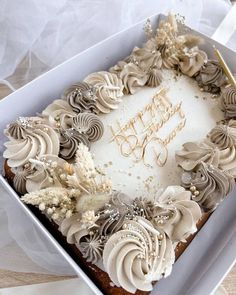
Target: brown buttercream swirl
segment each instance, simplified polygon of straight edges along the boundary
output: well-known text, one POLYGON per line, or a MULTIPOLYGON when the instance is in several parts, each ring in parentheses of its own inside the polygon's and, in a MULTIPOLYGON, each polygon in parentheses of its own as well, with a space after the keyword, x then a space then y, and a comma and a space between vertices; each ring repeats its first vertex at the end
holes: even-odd
POLYGON ((207 56, 205 52, 201 50, 200 51, 198 47, 195 47, 190 49, 179 57, 180 61, 179 62, 179 66, 182 73, 190 77, 194 76, 202 67, 206 62, 207 60, 207 56))
POLYGON ((89 112, 97 113, 98 111, 96 104, 97 97, 96 94, 96 89, 91 85, 85 82, 79 82, 66 89, 62 96, 62 99, 66 100, 72 108, 76 113, 89 112))
POLYGON ((160 85, 162 81, 162 76, 161 71, 157 68, 152 68, 148 71, 147 75, 148 73, 148 78, 146 84, 147 86, 152 87, 156 87, 160 85))
POLYGON ((199 73, 196 77, 196 81, 198 82, 199 87, 201 87, 204 91, 214 93, 219 93, 220 91, 220 87, 224 85, 226 82, 226 77, 222 68, 218 62, 217 61, 209 60, 202 68, 199 73))
POLYGON ((30 164, 29 163, 24 166, 23 166, 16 168, 12 168, 13 174, 14 172, 13 185, 14 187, 17 192, 23 195, 23 194, 27 193, 26 184, 27 176, 29 176, 32 172, 32 168, 30 164))
POLYGON ((61 129, 60 146, 60 154, 62 158, 67 160, 72 159, 75 155, 79 144, 82 143, 90 148, 90 143, 99 140, 102 136, 104 131, 104 127, 102 122, 98 116, 92 113, 81 113, 77 115, 73 118, 72 128, 66 129, 61 129))
POLYGON ((80 143, 82 143, 87 146, 90 147, 90 143, 86 136, 71 128, 70 129, 62 130, 60 132, 60 155, 63 159, 68 160, 73 159, 75 155, 77 150, 80 143))
POLYGON ((233 176, 226 172, 217 168, 212 165, 207 163, 202 162, 197 165, 193 171, 188 172, 184 171, 182 177, 182 184, 185 188, 189 188, 194 186, 199 193, 200 194, 193 194, 192 198, 201 206, 204 211, 213 211, 217 207, 220 202, 224 200, 229 193, 234 189, 235 182, 233 176))
POLYGON ((129 58, 129 61, 134 64, 135 64, 140 67, 143 71, 147 72, 152 68, 156 68, 160 69, 162 65, 162 61, 161 54, 157 49, 157 47, 155 41, 151 39, 141 48, 135 47, 132 52, 129 58))
POLYGON ((236 92, 235 88, 231 87, 227 87, 229 88, 226 88, 222 91, 220 103, 221 103, 221 107, 225 114, 225 116, 227 119, 234 118, 236 117, 236 92))
POLYGON ((18 119, 17 121, 12 123, 8 126, 7 133, 8 136, 15 139, 23 139, 24 137, 25 132, 25 128, 20 124, 19 125, 18 119))
POLYGON ((99 218, 97 222, 96 222, 99 226, 98 230, 100 235, 106 237, 120 230, 126 218, 131 218, 131 216, 133 211, 131 205, 131 201, 128 196, 122 193, 118 192, 114 192, 111 196, 111 198, 108 204, 106 204, 102 210, 98 211, 99 218))
POLYGON ((203 142, 188 142, 184 144, 183 145, 183 149, 178 151, 176 151, 176 160, 177 164, 185 170, 190 171, 196 167, 201 161, 206 162, 211 164, 215 166, 218 166, 220 153, 219 149, 212 142, 208 140, 204 140, 203 142))
POLYGON ((225 125, 221 124, 213 128, 208 135, 209 139, 221 150, 232 147, 236 142, 236 129, 228 126, 229 125, 225 125))

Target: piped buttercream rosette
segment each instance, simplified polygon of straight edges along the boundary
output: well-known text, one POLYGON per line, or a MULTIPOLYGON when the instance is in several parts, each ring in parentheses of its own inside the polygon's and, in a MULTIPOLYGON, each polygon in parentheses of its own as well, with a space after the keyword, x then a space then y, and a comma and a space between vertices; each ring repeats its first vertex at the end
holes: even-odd
POLYGON ((91 85, 85 82, 79 82, 75 84, 66 89, 62 95, 62 99, 66 100, 73 110, 75 113, 90 112, 97 113, 98 111, 96 105, 97 96, 96 95, 96 89, 91 85))
POLYGON ((196 225, 198 221, 201 217, 201 210, 197 203, 191 200, 191 192, 186 190, 180 186, 168 186, 156 199, 155 205, 153 206, 152 217, 152 222, 157 228, 161 228, 169 237, 173 242, 185 241, 187 238, 197 230, 196 225))
POLYGON ((110 73, 105 71, 100 71, 102 72, 93 73, 87 76, 84 81, 89 84, 96 88, 96 93, 97 98, 96 102, 96 106, 100 113, 108 113, 112 110, 117 109, 120 102, 122 101, 123 91, 124 86, 120 78, 114 73, 110 73))
POLYGON ((236 89, 233 88, 233 87, 229 87, 225 89, 224 88, 221 95, 220 104, 222 110, 224 111, 226 119, 236 118, 236 89))
POLYGON ((201 69, 196 77, 196 81, 198 82, 199 87, 201 87, 204 91, 214 93, 219 93, 221 89, 222 86, 226 84, 226 77, 222 68, 218 62, 213 60, 209 60, 201 69))
POLYGON ((234 177, 227 172, 220 169, 212 165, 207 163, 202 162, 197 165, 193 171, 189 172, 183 172, 181 180, 183 186, 191 190, 193 194, 192 199, 199 204, 204 211, 213 211, 226 196, 231 193, 235 185, 234 177))
POLYGON ((8 165, 15 168, 26 165, 29 161, 31 159, 45 154, 58 155, 59 151, 59 139, 58 135, 53 128, 46 124, 45 121, 38 117, 23 118, 20 117, 17 121, 9 125, 5 131, 5 133, 8 137, 9 141, 5 143, 6 149, 3 154, 4 158, 8 158, 8 165))
POLYGON ((152 283, 158 280, 162 277, 166 277, 170 274, 175 258, 173 245, 171 241, 162 230, 158 230, 153 227, 152 223, 142 217, 138 217, 137 219, 124 222, 122 229, 110 237, 105 245, 103 253, 103 261, 105 269, 113 282, 116 286, 120 286, 129 292, 134 293, 137 289, 145 291, 151 291, 153 287, 152 283))
POLYGON ((92 113, 80 113, 73 117, 72 122, 71 128, 67 129, 61 129, 60 134, 60 154, 63 159, 72 159, 75 155, 77 150, 80 143, 82 143, 90 148, 91 143, 99 140, 102 136, 104 131, 104 127, 102 122, 100 118, 96 115, 92 113))
POLYGON ((57 130, 61 128, 66 129, 70 127, 72 123, 73 118, 76 114, 73 110, 71 106, 65 101, 61 99, 58 99, 53 101, 42 113, 43 118, 45 118, 50 126, 57 130))

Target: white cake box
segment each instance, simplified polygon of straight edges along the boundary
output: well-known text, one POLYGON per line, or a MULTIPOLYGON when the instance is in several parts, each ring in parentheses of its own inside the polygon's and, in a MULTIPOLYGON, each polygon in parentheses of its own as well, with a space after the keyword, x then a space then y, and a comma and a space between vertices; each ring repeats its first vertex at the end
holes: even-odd
MULTIPOLYGON (((182 295, 189 294, 193 295, 204 294, 212 294, 227 273, 236 261, 236 190, 216 210, 185 251, 174 265, 172 275, 166 279, 161 280, 155 287, 152 294, 171 295, 169 294, 182 295)), ((0 101, 0 143, 5 141, 3 130, 7 124, 14 120, 19 116, 29 116, 39 112, 55 99, 60 97, 60 95, 65 88, 74 83, 81 80, 90 73, 100 70, 105 70, 129 54, 134 46, 140 46, 145 40, 145 36, 143 30, 145 20, 128 29, 116 34, 79 54, 36 79, 20 89, 0 101)), ((81 269, 69 255, 32 213, 19 199, 17 195, 2 176, 0 174, 0 185, 5 192, 9 195, 9 202, 14 202, 19 208, 19 215, 28 218, 29 222, 35 225, 40 233, 64 258, 71 266, 79 277, 83 278, 96 294, 103 294, 99 289, 81 269)), ((214 43, 224 56, 226 61, 230 66, 233 72, 236 72, 236 54, 225 47, 205 36, 200 34, 205 40, 204 49, 211 58, 213 53, 212 46, 214 43)), ((156 27, 161 15, 151 17, 154 27, 156 27)), ((3 147, 1 146, 1 154, 3 147)))

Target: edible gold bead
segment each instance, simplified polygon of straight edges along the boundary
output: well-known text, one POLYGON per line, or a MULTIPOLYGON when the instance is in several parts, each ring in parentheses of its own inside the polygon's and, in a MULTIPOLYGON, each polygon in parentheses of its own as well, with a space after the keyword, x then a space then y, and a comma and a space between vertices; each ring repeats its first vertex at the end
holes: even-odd
POLYGON ((163 240, 164 236, 161 234, 159 234, 158 237, 159 240, 163 240))
POLYGON ((190 189, 191 193, 192 192, 196 191, 196 186, 191 186, 190 189))
POLYGON ((199 194, 199 190, 198 192, 197 190, 193 192, 194 196, 198 196, 199 194))

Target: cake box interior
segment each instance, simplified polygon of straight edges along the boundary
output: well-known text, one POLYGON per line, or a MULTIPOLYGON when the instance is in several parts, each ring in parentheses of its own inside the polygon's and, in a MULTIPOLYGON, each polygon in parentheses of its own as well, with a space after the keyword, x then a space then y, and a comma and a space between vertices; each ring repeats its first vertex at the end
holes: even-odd
MULTIPOLYGON (((7 97, 0 101, 0 143, 5 141, 3 131, 6 125, 20 116, 27 116, 39 112, 55 99, 59 98, 63 90, 70 85, 78 81, 83 80, 89 73, 101 70, 106 70, 111 66, 128 55, 132 51, 133 47, 141 45, 145 40, 145 36, 143 32, 144 20, 136 25, 113 36, 79 54, 36 79, 7 97)), ((236 255, 233 250, 236 246, 235 226, 236 220, 235 214, 236 208, 236 203, 234 199, 236 193, 234 191, 212 215, 210 218, 175 264, 171 276, 160 281, 153 290, 152 294, 210 294, 215 289, 236 259, 236 255)), ((66 252, 48 232, 26 206, 21 203, 18 197, 6 182, 1 175, 0 183, 9 194, 9 200, 17 202, 19 206, 19 210, 35 223, 46 239, 52 243, 68 262, 79 276, 82 276, 96 294, 101 294, 99 290, 66 252)), ((236 64, 235 53, 214 41, 202 35, 205 40, 205 44, 201 47, 208 53, 209 58, 213 55, 212 46, 214 43, 223 55, 226 61, 230 66, 233 72, 236 72, 236 64)), ((155 16, 151 18, 154 27, 157 27, 158 21, 163 16, 155 16)), ((1 155, 2 153, 3 145, 1 145, 1 155)))

